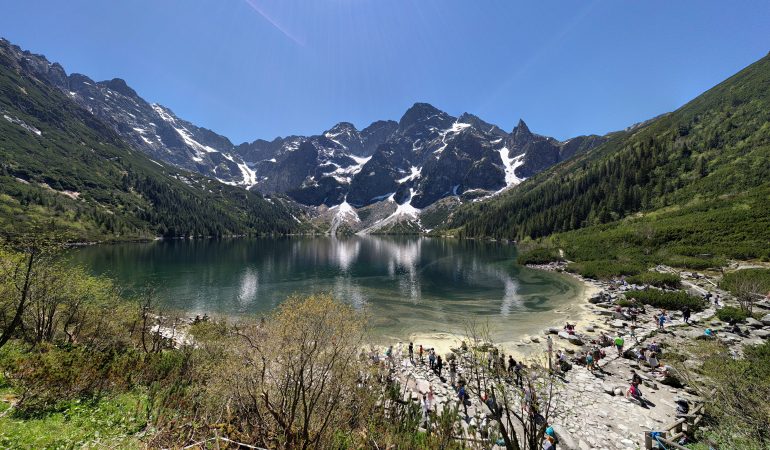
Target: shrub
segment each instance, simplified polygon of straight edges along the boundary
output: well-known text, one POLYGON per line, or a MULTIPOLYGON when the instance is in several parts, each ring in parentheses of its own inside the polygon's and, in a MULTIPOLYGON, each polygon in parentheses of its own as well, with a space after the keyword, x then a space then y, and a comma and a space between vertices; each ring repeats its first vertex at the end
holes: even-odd
POLYGON ((628 283, 640 285, 649 285, 657 287, 679 288, 681 283, 679 275, 670 273, 665 273, 651 272, 647 271, 627 278, 626 280, 628 283))
POLYGON ((748 313, 742 309, 737 307, 730 306, 726 306, 718 310, 716 314, 719 320, 726 322, 733 320, 740 322, 744 320, 748 317, 748 313))
POLYGON ((561 261, 562 259, 559 255, 558 250, 553 248, 539 247, 521 253, 517 258, 517 262, 522 265, 529 264, 545 264, 557 261, 561 261))
POLYGON ((735 295, 740 295, 744 285, 749 284, 759 292, 757 293, 765 294, 770 292, 770 269, 744 269, 725 274, 719 286, 735 295))
POLYGON ((590 261, 571 263, 566 268, 569 272, 577 273, 587 278, 596 279, 607 279, 615 277, 633 275, 640 273, 645 268, 639 264, 610 260, 597 260, 590 261))
POLYGON ((664 260, 664 263, 671 266, 699 270, 722 267, 726 265, 726 260, 722 258, 706 257, 696 257, 676 255, 672 255, 664 260))
POLYGON ((690 295, 683 291, 667 292, 655 289, 646 289, 644 290, 631 291, 626 293, 626 298, 635 299, 642 303, 658 308, 673 310, 681 310, 684 306, 688 306, 691 310, 696 312, 705 309, 706 303, 702 298, 690 295))

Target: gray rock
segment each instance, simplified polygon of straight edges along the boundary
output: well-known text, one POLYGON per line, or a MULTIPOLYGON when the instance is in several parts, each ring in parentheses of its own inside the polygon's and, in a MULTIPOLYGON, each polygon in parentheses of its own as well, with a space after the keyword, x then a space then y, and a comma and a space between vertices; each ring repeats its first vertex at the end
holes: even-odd
POLYGON ((747 325, 753 328, 761 328, 763 325, 763 323, 757 320, 752 317, 748 317, 745 321, 747 325))
POLYGON ((770 330, 763 329, 759 329, 752 332, 753 335, 760 338, 764 339, 768 339, 770 336, 770 330))
POLYGON ((770 326, 770 314, 766 314, 768 315, 763 316, 760 320, 764 325, 766 325, 770 326))

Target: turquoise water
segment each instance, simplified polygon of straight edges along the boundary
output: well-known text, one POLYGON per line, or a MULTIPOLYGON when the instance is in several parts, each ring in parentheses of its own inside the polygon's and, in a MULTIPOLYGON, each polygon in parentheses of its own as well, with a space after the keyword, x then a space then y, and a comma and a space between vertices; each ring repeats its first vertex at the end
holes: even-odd
POLYGON ((403 338, 415 333, 461 333, 469 321, 486 324, 499 338, 509 339, 561 317, 554 310, 561 312, 582 292, 582 287, 569 277, 529 269, 515 264, 516 248, 507 244, 414 237, 356 236, 347 238, 285 238, 173 241, 92 246, 75 250, 72 258, 95 273, 109 276, 130 290, 148 285, 154 286, 164 307, 190 315, 201 314, 230 316, 259 315, 269 311, 289 295, 328 292, 369 313, 374 335, 403 338))

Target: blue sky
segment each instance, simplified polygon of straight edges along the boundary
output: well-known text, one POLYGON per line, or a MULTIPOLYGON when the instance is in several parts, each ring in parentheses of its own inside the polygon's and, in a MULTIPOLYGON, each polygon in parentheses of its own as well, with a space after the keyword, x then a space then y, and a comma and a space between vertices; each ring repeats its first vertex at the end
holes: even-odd
POLYGON ((664 1, 576 0, 519 2, 510 0, 129 0, 1 0, 0 36, 62 64, 68 72, 80 72, 98 80, 122 77, 147 100, 168 106, 179 116, 230 137, 236 143, 281 135, 318 133, 341 121, 352 121, 359 129, 378 119, 398 119, 412 103, 426 101, 454 115, 469 111, 510 131, 521 116, 534 131, 562 139, 579 134, 605 133, 674 109, 770 51, 770 3, 766 1, 664 1))

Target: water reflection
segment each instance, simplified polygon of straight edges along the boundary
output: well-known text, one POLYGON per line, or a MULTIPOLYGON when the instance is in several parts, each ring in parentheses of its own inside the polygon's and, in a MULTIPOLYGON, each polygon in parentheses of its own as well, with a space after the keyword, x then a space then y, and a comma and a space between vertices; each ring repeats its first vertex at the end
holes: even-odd
POLYGON ((161 300, 168 307, 193 313, 226 314, 261 314, 273 308, 289 295, 328 292, 360 309, 367 309, 375 319, 374 327, 383 330, 441 329, 456 327, 468 319, 495 320, 506 327, 506 321, 525 313, 552 310, 561 301, 574 293, 574 286, 559 276, 525 269, 514 264, 516 251, 513 246, 489 243, 410 237, 355 236, 348 238, 300 238, 175 241, 88 247, 73 252, 72 258, 97 273, 109 275, 125 286, 141 287, 151 283, 157 286, 161 300))

